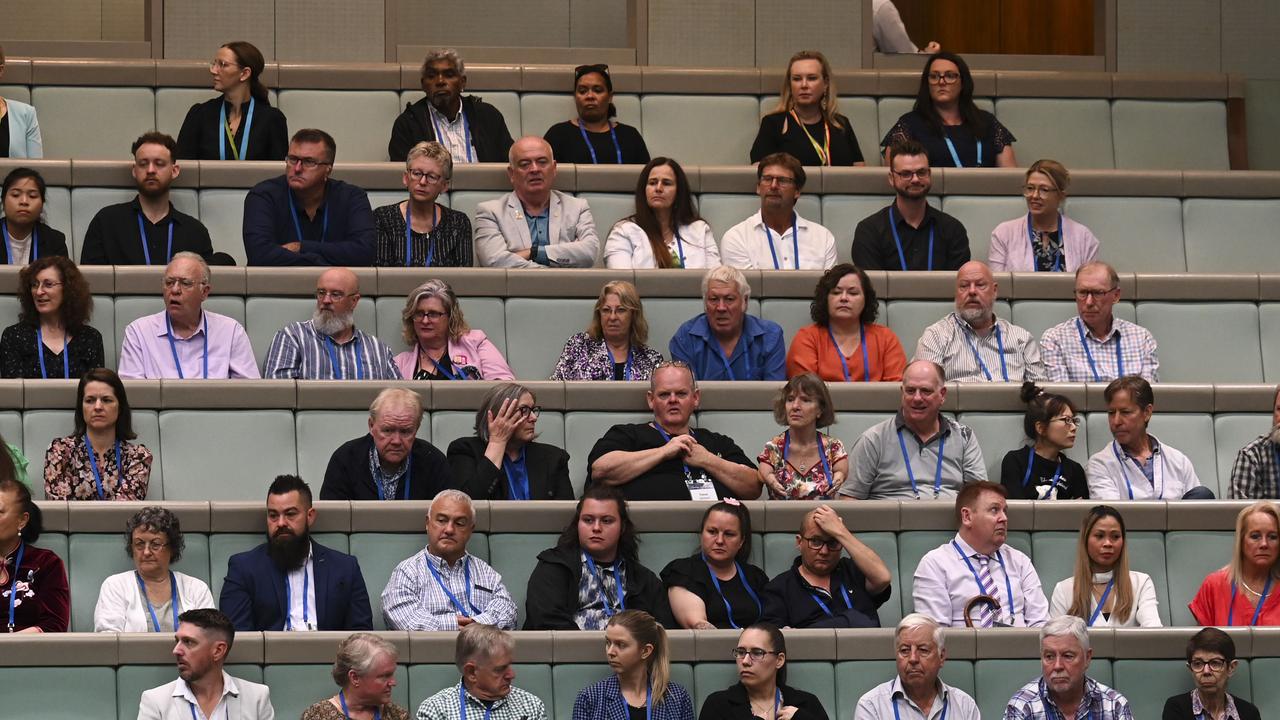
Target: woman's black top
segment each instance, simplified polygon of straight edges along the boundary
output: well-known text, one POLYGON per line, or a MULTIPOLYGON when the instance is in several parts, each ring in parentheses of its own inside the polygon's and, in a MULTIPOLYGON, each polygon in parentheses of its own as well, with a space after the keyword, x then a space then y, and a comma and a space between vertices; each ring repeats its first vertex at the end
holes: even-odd
MULTIPOLYGON (((413 232, 410 244, 412 267, 422 268, 427 265, 427 258, 430 254, 430 267, 471 267, 473 263, 473 245, 471 222, 465 213, 436 204, 440 211, 439 221, 429 234, 413 232)), ((374 213, 376 232, 376 267, 406 267, 406 229, 405 220, 398 203, 375 208, 374 213)))
MULTIPOLYGON (((47 257, 56 256, 69 257, 65 235, 61 232, 49 226, 43 222, 38 221, 34 229, 34 237, 28 251, 28 255, 32 260, 47 257)), ((28 263, 26 257, 15 263, 9 256, 9 246, 0 244, 0 253, 3 264, 9 264, 24 265, 28 263)), ((5 218, 0 217, 0 222, 5 218)))
POLYGON ((617 155, 621 154, 621 164, 647 164, 651 158, 645 142, 636 128, 617 122, 613 132, 586 132, 590 145, 584 142, 580 128, 571 121, 565 121, 552 126, 543 137, 552 148, 555 159, 558 163, 594 164, 619 164, 617 155), (616 134, 617 144, 613 143, 616 134), (593 160, 592 150, 596 155, 593 160))
MULTIPOLYGON (((1037 486, 1048 486, 1052 484, 1058 465, 1057 461, 1050 461, 1038 455, 1028 446, 1007 452, 1004 457, 1001 468, 1001 483, 1007 489, 1009 499, 1021 499, 1038 500, 1043 492, 1037 494, 1037 486), (1026 474, 1028 459, 1033 456, 1034 460, 1030 476, 1026 474)), ((1089 493, 1085 470, 1080 464, 1063 455, 1059 487, 1050 499, 1089 499, 1089 493)))
POLYGON ((720 581, 720 589, 723 595, 716 591, 710 572, 700 553, 673 560, 662 571, 660 576, 666 588, 681 587, 698 596, 705 602, 708 621, 720 629, 744 628, 758 621, 762 612, 762 608, 743 585, 743 574, 753 590, 757 599, 761 597, 761 590, 769 579, 762 569, 748 563, 741 564, 742 572, 729 581, 720 581), (726 600, 733 611, 733 622, 737 625, 731 625, 725 605, 726 600))
MULTIPOLYGON (((855 163, 864 161, 852 124, 846 116, 837 114, 836 118, 841 127, 830 126, 830 163, 823 163, 817 151, 802 127, 790 113, 775 112, 764 116, 761 120, 759 131, 750 151, 750 161, 754 163, 775 152, 786 152, 797 158, 805 166, 818 166, 826 164, 833 166, 851 166, 855 163)), ((827 128, 824 120, 814 124, 805 124, 809 134, 821 146, 825 145, 827 128)))
MULTIPOLYGON (((200 160, 237 159, 232 152, 232 143, 226 139, 225 129, 221 124, 220 111, 225 104, 229 116, 231 110, 230 103, 220 96, 204 102, 193 105, 187 114, 177 138, 178 158, 200 160), (220 156, 220 137, 225 157, 220 156)), ((286 118, 281 111, 263 99, 254 102, 254 110, 245 157, 237 158, 243 160, 283 160, 288 150, 289 138, 286 118)), ((239 152, 248 120, 248 102, 241 105, 242 119, 234 135, 234 146, 239 152)))
POLYGON ((949 137, 963 167, 997 167, 997 157, 1004 148, 1016 142, 1016 137, 989 112, 977 110, 985 125, 984 131, 977 138, 967 126, 943 126, 944 134, 940 133, 926 117, 913 110, 901 116, 897 122, 886 134, 880 144, 884 148, 899 140, 912 139, 922 143, 928 154, 929 164, 932 168, 958 167, 946 142, 949 137), (978 140, 982 142, 980 163, 978 156, 978 140))
POLYGON ((9 145, 10 135, 9 114, 7 110, 3 117, 0 117, 0 158, 5 158, 9 157, 9 145))
MULTIPOLYGON (((712 693, 704 702, 698 716, 699 720, 752 720, 755 716, 752 711, 745 686, 740 682, 728 688, 712 693)), ((791 720, 828 720, 829 716, 821 702, 814 694, 785 685, 780 685, 783 707, 792 706, 797 709, 791 720)))
MULTIPOLYGON (((1192 713, 1192 705, 1191 692, 1168 698, 1162 712, 1161 720, 1201 720, 1192 713)), ((1232 695, 1239 717, 1243 720, 1261 720, 1260 712, 1256 706, 1236 696, 1232 695)))
MULTIPOLYGON (((70 332, 71 339, 62 353, 55 353, 42 343, 39 347, 43 354, 46 377, 50 379, 79 378, 89 370, 104 367, 104 353, 102 337, 99 331, 87 324, 70 332), (68 375, 64 366, 64 354, 69 368, 68 375)), ((0 336, 0 377, 7 379, 42 379, 40 360, 37 350, 37 326, 18 322, 6 328, 0 336)))

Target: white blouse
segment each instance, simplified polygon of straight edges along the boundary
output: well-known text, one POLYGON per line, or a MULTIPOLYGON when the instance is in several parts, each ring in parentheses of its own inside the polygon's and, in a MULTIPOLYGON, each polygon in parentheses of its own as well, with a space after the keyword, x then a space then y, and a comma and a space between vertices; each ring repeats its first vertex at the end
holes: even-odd
MULTIPOLYGON (((1114 612, 1109 618, 1100 613, 1094 625, 1100 627, 1163 627, 1158 610, 1158 600, 1153 582, 1148 574, 1130 570, 1130 579, 1134 594, 1134 606, 1130 617, 1121 622, 1114 612)), ((1050 604, 1050 617, 1054 618, 1067 615, 1072 602, 1074 590, 1074 577, 1068 577, 1055 585, 1050 604)), ((1090 615, 1097 608, 1091 606, 1090 615)))
MULTIPOLYGON (((629 220, 623 220, 614 225, 605 243, 604 257, 607 267, 624 269, 629 268, 654 269, 657 265, 648 236, 637 224, 629 220)), ((712 268, 720 265, 720 252, 711 228, 705 221, 697 220, 678 229, 679 243, 674 239, 667 245, 674 259, 679 258, 682 250, 685 268, 699 269, 712 268)))
MULTIPOLYGON (((110 576, 103 581, 94 613, 94 632, 154 632, 147 608, 133 570, 110 576)), ((178 613, 201 608, 217 608, 208 585, 203 581, 180 572, 174 571, 179 599, 178 613)))

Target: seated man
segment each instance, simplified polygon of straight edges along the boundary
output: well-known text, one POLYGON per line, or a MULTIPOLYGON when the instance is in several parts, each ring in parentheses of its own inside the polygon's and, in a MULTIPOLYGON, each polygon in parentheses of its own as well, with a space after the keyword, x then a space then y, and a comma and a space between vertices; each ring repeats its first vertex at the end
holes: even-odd
POLYGON ((358 277, 348 268, 333 268, 323 272, 317 280, 316 307, 311 320, 292 323, 275 334, 264 363, 263 377, 271 379, 371 380, 400 380, 401 376, 390 349, 377 338, 354 327, 354 311, 361 297, 358 277))
POLYGON ((795 207, 806 181, 806 173, 800 162, 788 153, 780 152, 763 157, 757 165, 757 194, 760 198, 760 211, 728 230, 721 240, 722 264, 741 269, 830 269, 837 261, 834 236, 826 227, 798 216, 795 207))
POLYGON ((290 139, 285 175, 264 180, 253 187, 245 197, 243 217, 243 240, 248 264, 258 266, 369 266, 374 265, 376 234, 372 210, 365 190, 341 181, 330 179, 336 155, 336 143, 329 133, 316 129, 301 129, 290 139))
POLYGON ((1154 391, 1146 380, 1137 376, 1125 376, 1112 381, 1104 390, 1109 428, 1115 440, 1090 457, 1086 470, 1090 498, 1097 500, 1154 500, 1213 499, 1213 492, 1201 484, 1192 462, 1186 455, 1170 445, 1160 442, 1147 431, 1154 411, 1154 391))
POLYGON ((665 361, 657 366, 651 377, 646 399, 655 419, 647 424, 615 424, 593 447, 588 457, 589 469, 588 486, 595 484, 617 487, 628 500, 715 500, 727 497, 754 499, 761 494, 761 485, 751 461, 731 438, 704 428, 691 428, 690 421, 699 404, 700 395, 694 375, 687 365, 665 361))
POLYGON ((445 455, 430 443, 417 437, 423 415, 421 396, 405 388, 388 388, 381 391, 370 405, 368 422, 369 434, 340 445, 330 457, 320 495, 320 500, 429 500, 450 485, 451 472, 445 455))
POLYGON ((1048 618, 1048 603, 1035 568, 1028 556, 1007 544, 1007 512, 1006 491, 1003 485, 980 480, 963 487, 955 499, 955 516, 959 531, 954 538, 926 554, 919 563, 914 574, 914 610, 932 618, 944 626, 963 627, 971 621, 973 627, 1011 626, 1030 627, 1043 625, 1048 618), (970 609, 970 600, 985 595, 990 602, 976 604, 970 609))
POLYGON ((1074 295, 1079 315, 1046 330, 1041 337, 1041 351, 1049 382, 1106 382, 1125 375, 1138 375, 1153 383, 1158 381, 1157 344, 1149 331, 1131 322, 1115 316, 1112 310, 1121 297, 1118 274, 1112 266, 1100 261, 1084 264, 1075 273, 1074 295))
POLYGON ((761 592, 764 607, 761 620, 781 627, 808 628, 860 628, 880 626, 877 610, 891 597, 891 573, 879 555, 855 537, 835 511, 828 505, 823 505, 804 515, 795 543, 800 555, 794 560, 792 568, 772 579, 761 592), (850 555, 842 558, 842 551, 850 555))
POLYGON ((986 467, 976 435, 970 428, 941 414, 946 395, 945 376, 941 367, 929 361, 915 361, 908 364, 903 376, 901 408, 894 416, 866 430, 855 443, 849 459, 850 478, 840 489, 841 496, 857 499, 881 499, 896 498, 937 499, 954 497, 966 483, 987 479, 986 467))
POLYGON ((498 628, 478 623, 472 623, 462 628, 455 638, 455 663, 461 675, 460 683, 445 688, 423 701, 416 713, 417 720, 458 720, 468 717, 487 720, 547 720, 544 703, 534 694, 514 686, 514 636, 498 628))
MULTIPOLYGON (((79 258, 80 265, 147 265, 167 263, 179 252, 192 252, 210 261, 214 255, 208 230, 198 219, 177 210, 171 203, 170 187, 181 173, 181 165, 175 160, 176 142, 168 135, 154 131, 143 134, 132 145, 133 161, 132 176, 138 192, 133 200, 104 207, 97 212, 87 228, 79 258)), ((224 262, 216 264, 234 264, 227 255, 224 262)))
POLYGON ((394 122, 388 148, 391 162, 404 162, 410 149, 420 141, 438 141, 448 149, 455 164, 483 162, 500 162, 505 159, 513 141, 500 111, 475 96, 462 96, 467 81, 464 62, 453 48, 429 51, 422 63, 420 83, 425 97, 408 105, 394 122))
POLYGON ((956 276, 955 310, 926 329, 918 341, 914 359, 931 361, 942 366, 948 379, 957 382, 975 381, 1014 382, 1043 380, 1045 374, 1037 341, 1024 329, 994 315, 994 307, 999 287, 988 266, 980 261, 970 261, 962 266, 956 276))
POLYGON ((704 313, 684 322, 673 335, 669 344, 670 357, 688 364, 696 375, 704 381, 721 380, 785 380, 786 341, 782 329, 777 323, 746 314, 751 289, 745 277, 738 269, 726 266, 718 266, 707 271, 702 280, 704 313))
POLYGON ((206 310, 202 307, 211 290, 209 267, 199 255, 185 250, 176 254, 166 268, 163 283, 164 311, 136 319, 126 327, 119 360, 119 374, 121 378, 172 379, 200 378, 204 379, 259 378, 259 372, 251 343, 242 325, 233 318, 206 310))
POLYGON ((235 629, 227 616, 215 609, 193 609, 180 614, 175 632, 176 641, 172 653, 177 661, 179 678, 171 683, 142 692, 137 716, 139 720, 169 720, 188 717, 225 718, 232 720, 274 720, 274 711, 267 686, 230 676, 223 668, 234 641, 235 629))
POLYGON ((627 501, 617 489, 603 485, 589 486, 578 503, 573 520, 563 531, 555 547, 542 551, 528 581, 524 630, 603 630, 609 618, 624 608, 645 610, 667 627, 675 627, 664 588, 657 575, 639 563, 637 531, 628 514, 627 501))
POLYGON ((220 609, 229 616, 238 631, 372 630, 372 614, 365 584, 357 558, 320 545, 311 539, 310 531, 316 517, 310 487, 296 475, 280 475, 270 485, 267 498, 267 523, 268 541, 248 551, 231 556, 219 601, 220 609))
POLYGON ((1003 720, 1040 720, 1050 718, 1097 718, 1101 720, 1134 720, 1127 698, 1116 691, 1085 675, 1093 655, 1084 619, 1069 615, 1055 618, 1042 627, 1040 637, 1042 676, 1022 687, 1010 699, 1004 713, 1003 720))
POLYGON ((894 142, 887 150, 890 166, 887 180, 896 194, 894 202, 882 210, 860 221, 856 227, 851 252, 852 262, 864 270, 957 270, 971 258, 969 242, 965 228, 959 220, 931 206, 927 200, 932 185, 928 154, 924 147, 914 140, 894 142))
POLYGON ((1272 427, 1270 431, 1247 444, 1238 452, 1231 473, 1229 499, 1250 499, 1255 500, 1280 498, 1280 386, 1273 396, 1272 427))
POLYGON ((961 720, 982 720, 974 699, 962 690, 940 681, 939 673, 946 661, 945 635, 941 626, 931 618, 918 613, 910 613, 897 624, 894 636, 897 674, 894 678, 874 688, 859 698, 853 720, 900 720, 904 718, 926 720, 935 716, 961 720))
POLYGON ((467 552, 467 544, 474 530, 475 514, 470 497, 458 490, 447 489, 437 495, 428 512, 426 526, 429 542, 425 549, 398 564, 381 596, 384 618, 389 629, 415 631, 453 630, 476 623, 515 630, 517 609, 499 574, 485 562, 467 552))
POLYGON ((474 234, 476 255, 481 266, 511 268, 592 267, 601 244, 586 200, 553 189, 556 173, 556 162, 549 144, 541 137, 531 136, 519 139, 510 149, 507 173, 513 191, 494 200, 483 202, 477 205, 474 234))

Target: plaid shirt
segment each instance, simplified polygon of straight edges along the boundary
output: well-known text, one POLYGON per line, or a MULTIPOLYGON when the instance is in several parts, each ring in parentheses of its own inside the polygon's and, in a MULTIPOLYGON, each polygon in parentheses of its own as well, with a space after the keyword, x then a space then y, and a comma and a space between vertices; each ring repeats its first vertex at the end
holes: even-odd
POLYGON ((1101 341, 1093 337, 1077 316, 1045 331, 1039 343, 1049 382, 1107 382, 1119 377, 1117 361, 1117 344, 1126 375, 1139 375, 1153 383, 1158 381, 1157 343, 1148 330, 1128 321, 1115 316, 1111 332, 1101 341), (1095 378, 1089 362, 1090 353, 1098 374, 1095 378), (1080 341, 1082 329, 1089 355, 1080 341))
MULTIPOLYGON (((466 711, 467 717, 478 720, 546 720, 546 712, 541 700, 527 691, 513 686, 506 697, 493 702, 491 706, 473 696, 469 691, 465 692, 466 711), (490 712, 486 716, 486 708, 490 712)), ((461 682, 440 691, 423 701, 416 713, 417 720, 459 720, 462 716, 459 700, 463 694, 461 682)))
POLYGON ((1046 707, 1048 692, 1042 677, 1019 689, 1011 698, 1004 713, 1004 720, 1091 720, 1133 720, 1133 715, 1126 698, 1115 690, 1086 677, 1084 699, 1079 705, 1073 718, 1066 718, 1056 706, 1046 707))
POLYGON ((515 629, 517 609, 499 574, 485 562, 468 553, 453 567, 425 549, 397 565, 381 596, 385 621, 391 630, 434 631, 456 630, 459 611, 427 567, 428 562, 436 569, 441 581, 465 608, 464 614, 479 623, 494 625, 507 630, 515 629), (467 585, 468 566, 471 585, 467 585))
POLYGON ((1246 445, 1238 452, 1232 469, 1228 497, 1232 499, 1272 499, 1280 497, 1280 447, 1270 440, 1270 435, 1263 435, 1246 445))
POLYGON ((290 324, 278 331, 273 340, 264 363, 263 379, 312 379, 323 380, 346 379, 387 380, 402 379, 389 348, 375 337, 356 329, 352 339, 332 347, 336 354, 339 373, 335 374, 328 338, 319 334, 309 320, 290 324))
POLYGON ((578 609, 574 615, 575 622, 582 630, 603 630, 608 619, 603 605, 607 601, 614 612, 622 609, 627 581, 625 562, 619 557, 612 566, 595 563, 597 574, 592 572, 587 562, 587 553, 581 551, 581 573, 578 589, 578 609), (619 585, 622 589, 622 597, 619 597, 619 585), (618 574, 616 581, 614 573, 618 574))

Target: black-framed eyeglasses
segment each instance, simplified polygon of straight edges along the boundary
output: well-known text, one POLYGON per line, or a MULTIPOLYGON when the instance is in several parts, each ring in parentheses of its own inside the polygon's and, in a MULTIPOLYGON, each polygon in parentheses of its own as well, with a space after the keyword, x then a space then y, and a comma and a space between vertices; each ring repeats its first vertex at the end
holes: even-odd
POLYGON ((931 168, 926 167, 922 169, 912 171, 908 170, 898 171, 892 171, 895 176, 904 181, 909 181, 916 177, 923 179, 928 179, 931 175, 931 168))
POLYGON ((435 322, 448 317, 448 313, 435 311, 417 311, 412 314, 411 318, 415 321, 421 321, 425 319, 435 322))
POLYGON ((776 183, 781 187, 791 187, 796 185, 797 181, 794 177, 790 177, 774 175, 762 175, 759 179, 759 185, 768 186, 776 183))
POLYGON ((810 549, 815 550, 819 550, 824 547, 833 551, 841 548, 841 544, 839 540, 832 538, 826 539, 816 536, 811 537, 804 537, 802 538, 807 544, 810 549))
POLYGON ((439 183, 445 178, 441 175, 431 172, 413 169, 407 172, 415 182, 421 182, 425 179, 428 183, 433 184, 439 183))
POLYGON ((287 155, 285 158, 286 166, 291 167, 296 165, 300 165, 307 170, 312 170, 319 166, 332 165, 329 161, 318 160, 308 157, 301 157, 293 155, 287 155))
POLYGON ((523 418, 532 417, 536 419, 540 416, 543 408, 539 405, 527 406, 521 405, 516 408, 518 414, 523 418))
POLYGON ((1217 673, 1223 671, 1227 665, 1227 661, 1222 658, 1214 658, 1207 661, 1197 658, 1188 662, 1187 665, 1193 672, 1202 672, 1206 666, 1213 672, 1217 673))
POLYGON ((776 655, 780 653, 773 651, 769 651, 758 648, 749 648, 737 647, 731 650, 732 655, 736 660, 740 660, 749 655, 753 660, 758 662, 768 655, 776 655))
POLYGON ((1084 301, 1091 298, 1097 300, 1102 298, 1118 290, 1118 286, 1105 290, 1075 290, 1074 295, 1077 300, 1084 301))
POLYGON ((929 84, 947 84, 954 83, 960 80, 960 73, 953 71, 945 72, 930 72, 927 77, 929 84))
POLYGON ((1083 423, 1083 419, 1078 416, 1065 416, 1061 417, 1052 418, 1049 422, 1061 422, 1067 425, 1078 427, 1083 423))

